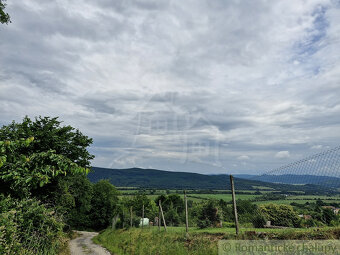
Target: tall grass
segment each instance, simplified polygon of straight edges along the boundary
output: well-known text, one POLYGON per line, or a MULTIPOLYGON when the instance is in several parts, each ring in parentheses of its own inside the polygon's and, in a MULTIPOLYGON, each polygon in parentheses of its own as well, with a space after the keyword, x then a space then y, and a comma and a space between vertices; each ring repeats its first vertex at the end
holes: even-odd
POLYGON ((12 254, 43 255, 47 255, 58 254, 60 247, 67 241, 66 237, 62 236, 52 240, 49 240, 49 243, 46 243, 46 238, 49 238, 36 231, 32 231, 31 229, 23 230, 18 230, 21 228, 16 228, 17 232, 8 233, 4 226, 0 226, 0 254, 8 255, 12 254))
POLYGON ((202 255, 217 254, 217 246, 215 245, 214 236, 209 236, 197 234, 192 235, 187 239, 184 234, 173 231, 165 233, 153 229, 149 230, 143 230, 134 228, 129 230, 106 230, 98 236, 94 238, 95 242, 102 245, 114 254, 172 254, 185 255, 189 254, 202 255))
POLYGON ((62 221, 55 213, 52 209, 48 209, 38 201, 34 199, 28 199, 18 200, 9 197, 0 199, 0 254, 26 254, 28 255, 57 254, 60 247, 66 240, 66 236, 63 232, 64 225, 62 221))
MULTIPOLYGON (((168 228, 167 232, 161 231, 159 232, 157 228, 143 229, 134 228, 126 230, 106 230, 94 238, 94 242, 103 246, 114 254, 142 255, 147 254, 151 255, 155 254, 159 255, 176 254, 180 255, 184 254, 195 255, 203 255, 218 254, 217 241, 223 239, 236 239, 234 229, 221 229, 210 229, 204 232, 197 229, 191 229, 187 238, 183 228, 172 227, 174 228, 168 228)), ((277 239, 289 240, 297 239, 305 240, 340 239, 340 228, 326 228, 318 229, 313 229, 261 229, 254 231, 247 231, 243 230, 237 239, 277 239)))

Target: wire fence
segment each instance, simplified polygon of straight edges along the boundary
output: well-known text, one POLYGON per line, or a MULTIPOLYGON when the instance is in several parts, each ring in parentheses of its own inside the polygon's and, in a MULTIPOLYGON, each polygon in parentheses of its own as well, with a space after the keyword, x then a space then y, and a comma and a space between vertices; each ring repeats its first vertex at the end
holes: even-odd
POLYGON ((340 182, 340 146, 309 156, 303 159, 299 160, 269 171, 261 175, 254 177, 254 179, 258 180, 274 182, 278 183, 297 184, 313 184, 331 187, 335 187, 339 186, 340 182), (267 178, 270 176, 272 178, 267 178))

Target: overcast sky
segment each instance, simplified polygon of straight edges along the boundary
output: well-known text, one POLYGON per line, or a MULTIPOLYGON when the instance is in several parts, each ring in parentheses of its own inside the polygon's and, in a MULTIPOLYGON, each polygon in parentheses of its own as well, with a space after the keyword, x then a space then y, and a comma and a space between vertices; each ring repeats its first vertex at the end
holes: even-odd
POLYGON ((328 0, 289 0, 275 1, 233 0, 135 1, 103 0, 56 1, 36 0, 9 0, 7 8, 12 20, 10 25, 0 25, 0 125, 8 124, 13 120, 19 121, 25 116, 59 116, 65 123, 76 127, 95 140, 90 150, 95 155, 94 166, 118 168, 138 167, 206 173, 261 173, 340 144, 340 2, 328 0))

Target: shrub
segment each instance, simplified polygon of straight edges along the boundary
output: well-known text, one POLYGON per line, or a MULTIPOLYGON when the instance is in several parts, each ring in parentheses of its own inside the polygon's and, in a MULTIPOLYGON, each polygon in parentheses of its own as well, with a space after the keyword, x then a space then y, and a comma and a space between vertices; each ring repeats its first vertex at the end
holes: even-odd
POLYGON ((266 219, 262 214, 258 213, 253 217, 252 222, 252 223, 255 228, 263 228, 266 223, 267 220, 266 219))
POLYGON ((212 222, 208 219, 201 219, 203 220, 198 220, 197 225, 200 229, 207 228, 211 226, 212 224, 212 222))
POLYGON ((302 224, 301 225, 305 227, 321 227, 325 226, 325 224, 317 220, 313 219, 310 219, 306 220, 302 220, 302 224))
POLYGON ((91 205, 92 207, 90 212, 91 216, 92 224, 93 229, 101 230, 109 226, 112 221, 112 219, 118 212, 118 197, 119 193, 115 187, 108 180, 102 180, 93 185, 93 195, 91 205))
POLYGON ((218 205, 217 201, 213 200, 209 200, 209 201, 205 203, 198 209, 198 213, 197 222, 198 227, 203 228, 209 227, 217 224, 221 221, 222 217, 221 210, 218 205))
POLYGON ((280 204, 281 205, 273 204, 266 204, 264 205, 260 205, 259 207, 259 211, 267 220, 271 221, 272 225, 290 227, 300 227, 301 223, 301 221, 296 212, 294 211, 292 206, 280 204))
POLYGON ((16 200, 9 197, 5 198, 1 195, 0 200, 0 254, 47 254, 56 253, 64 237, 63 230, 64 225, 61 220, 52 209, 48 209, 37 200, 31 199, 16 200))

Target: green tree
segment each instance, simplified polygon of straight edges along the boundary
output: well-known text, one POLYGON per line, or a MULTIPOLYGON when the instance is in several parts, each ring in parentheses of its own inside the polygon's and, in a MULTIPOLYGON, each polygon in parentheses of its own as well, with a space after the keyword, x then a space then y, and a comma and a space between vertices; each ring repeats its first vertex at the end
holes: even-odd
POLYGON ((155 200, 155 202, 158 206, 158 201, 160 200, 162 204, 162 208, 164 211, 168 211, 171 207, 175 208, 176 212, 179 213, 179 214, 184 212, 184 200, 177 194, 172 194, 168 195, 162 195, 158 196, 155 200))
POLYGON ((176 209, 175 207, 171 204, 170 208, 166 211, 165 216, 166 223, 171 226, 177 226, 179 225, 181 221, 176 209))
MULTIPOLYGON (((253 219, 256 214, 255 212, 257 212, 257 206, 256 204, 252 204, 251 201, 247 200, 238 200, 237 203, 237 210, 239 217, 239 222, 242 223, 249 223, 253 222, 253 219)), ((234 216, 232 213, 232 218, 234 221, 234 216)))
POLYGON ((336 216, 333 211, 329 208, 323 208, 322 213, 321 219, 323 223, 328 224, 326 225, 330 225, 330 223, 334 220, 336 220, 336 216))
POLYGON ((74 176, 67 176, 57 184, 59 185, 58 190, 61 192, 56 192, 56 200, 62 214, 64 214, 64 218, 67 224, 77 229, 85 229, 91 226, 90 212, 92 207, 91 203, 93 196, 93 184, 89 181, 87 177, 83 175, 78 175, 74 176))
POLYGON ((0 129, 0 152, 2 168, 0 170, 0 191, 22 197, 31 194, 46 202, 55 204, 55 193, 60 192, 58 183, 67 176, 86 175, 89 171, 88 167, 93 156, 87 151, 87 147, 92 143, 92 140, 70 126, 61 126, 61 122, 56 118, 43 117, 36 118, 34 122, 26 116, 21 123, 12 122, 10 125, 4 126, 0 129))
POLYGON ((56 154, 64 156, 81 167, 87 168, 90 167, 90 161, 95 157, 89 153, 87 149, 92 144, 93 140, 76 129, 71 126, 62 126, 62 122, 58 120, 58 117, 51 118, 49 117, 37 117, 34 121, 26 116, 21 123, 12 122, 10 125, 4 126, 0 129, 0 140, 8 140, 12 141, 16 140, 25 139, 29 137, 34 137, 34 139, 28 148, 23 148, 23 151, 19 151, 19 153, 31 154, 35 153, 46 152, 52 149, 56 154))
POLYGON ((261 213, 257 212, 255 212, 253 217, 252 218, 252 223, 255 228, 263 228, 266 223, 267 220, 266 219, 261 213))
POLYGON ((55 154, 55 152, 51 150, 46 152, 34 153, 25 153, 25 148, 28 152, 28 149, 35 138, 31 137, 27 139, 21 139, 17 141, 0 141, 0 191, 3 193, 9 193, 21 197, 27 196, 31 192, 46 185, 56 179, 61 175, 86 173, 86 170, 80 167, 62 155, 55 154))
POLYGON ((5 0, 0 0, 0 23, 4 24, 8 24, 10 21, 11 23, 9 14, 5 12, 5 9, 6 5, 5 0))
POLYGON ((209 227, 213 226, 219 223, 222 218, 222 211, 218 204, 218 201, 214 200, 210 200, 202 204, 198 212, 198 218, 197 216, 198 222, 198 227, 202 228, 209 227))
POLYGON ((297 212, 294 211, 293 207, 289 205, 277 204, 265 204, 259 206, 259 211, 267 220, 271 221, 272 225, 290 227, 299 227, 301 222, 300 218, 298 216, 297 212))
POLYGON ((115 187, 107 180, 102 180, 93 185, 93 195, 91 203, 91 215, 92 227, 95 229, 103 229, 109 226, 112 221, 113 217, 118 213, 118 197, 119 193, 115 187))

